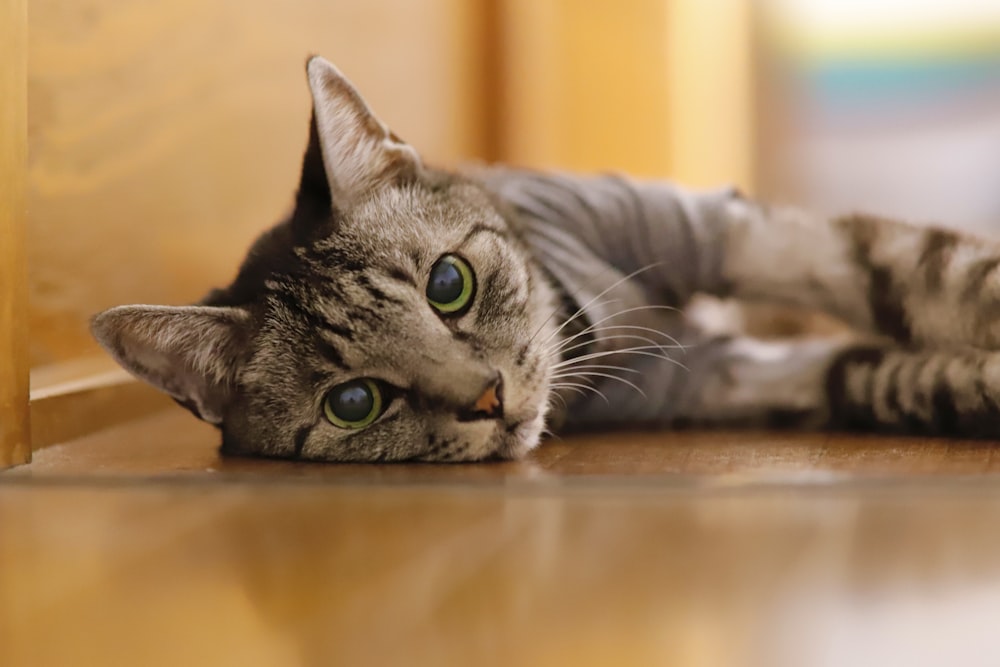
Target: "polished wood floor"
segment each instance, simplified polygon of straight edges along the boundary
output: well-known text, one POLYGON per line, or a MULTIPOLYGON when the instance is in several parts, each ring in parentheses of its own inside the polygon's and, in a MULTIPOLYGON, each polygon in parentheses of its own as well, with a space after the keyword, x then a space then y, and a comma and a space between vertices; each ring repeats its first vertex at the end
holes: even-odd
POLYGON ((1000 477, 991 443, 760 433, 607 434, 547 442, 529 461, 508 464, 347 466, 218 459, 214 432, 177 409, 37 453, 35 463, 0 475, 0 665, 769 665, 1000 665, 1000 477))

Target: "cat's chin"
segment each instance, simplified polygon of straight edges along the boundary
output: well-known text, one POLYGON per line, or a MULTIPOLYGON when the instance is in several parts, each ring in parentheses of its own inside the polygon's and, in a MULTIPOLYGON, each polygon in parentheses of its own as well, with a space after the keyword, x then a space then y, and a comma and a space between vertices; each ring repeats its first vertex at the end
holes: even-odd
POLYGON ((531 419, 520 422, 506 429, 497 447, 491 457, 502 460, 518 460, 522 458, 539 445, 545 422, 544 415, 539 414, 531 419))

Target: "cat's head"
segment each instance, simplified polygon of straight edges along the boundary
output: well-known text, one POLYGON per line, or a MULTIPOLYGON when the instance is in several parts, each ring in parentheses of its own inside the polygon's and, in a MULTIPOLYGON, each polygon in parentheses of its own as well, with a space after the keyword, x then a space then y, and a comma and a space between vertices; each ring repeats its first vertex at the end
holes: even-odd
POLYGON ((115 307, 96 316, 91 325, 96 338, 124 368, 164 391, 201 418, 223 429, 223 452, 333 461, 419 460, 467 460, 517 457, 537 444, 546 419, 551 369, 545 342, 553 331, 551 291, 500 207, 477 182, 424 167, 416 152, 382 125, 348 81, 330 64, 317 56, 306 67, 315 106, 294 214, 255 242, 232 286, 212 292, 200 305, 181 307, 135 305, 115 307))

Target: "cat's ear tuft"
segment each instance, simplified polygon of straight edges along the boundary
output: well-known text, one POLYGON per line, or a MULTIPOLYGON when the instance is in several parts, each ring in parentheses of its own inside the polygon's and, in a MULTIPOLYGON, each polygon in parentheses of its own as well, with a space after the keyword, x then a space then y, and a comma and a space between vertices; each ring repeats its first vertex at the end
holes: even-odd
POLYGON ((413 176, 420 167, 420 160, 415 150, 396 136, 376 117, 351 83, 330 63, 321 57, 313 55, 307 63, 307 75, 314 103, 313 118, 334 208, 348 207, 360 200, 373 188, 391 181, 413 176))
POLYGON ((230 401, 237 374, 245 356, 249 334, 249 314, 242 308, 199 306, 173 307, 163 306, 131 305, 112 308, 97 315, 91 320, 91 332, 100 344, 129 372, 165 392, 207 422, 220 425, 226 407, 230 401))

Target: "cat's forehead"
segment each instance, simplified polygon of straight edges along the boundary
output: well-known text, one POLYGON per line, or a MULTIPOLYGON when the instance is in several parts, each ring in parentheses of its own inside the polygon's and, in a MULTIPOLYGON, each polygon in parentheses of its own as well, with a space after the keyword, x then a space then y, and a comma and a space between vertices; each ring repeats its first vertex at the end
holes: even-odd
POLYGON ((459 181, 455 181, 436 187, 421 185, 385 188, 375 192, 347 215, 339 233, 343 242, 358 244, 373 251, 394 254, 402 247, 452 241, 465 235, 469 228, 488 220, 494 221, 499 217, 488 199, 478 187, 459 181))
POLYGON ((473 187, 457 184, 447 188, 396 187, 374 192, 356 208, 346 212, 328 236, 293 248, 295 267, 290 272, 278 263, 265 283, 268 309, 274 321, 310 320, 310 311, 323 321, 339 322, 345 327, 367 322, 365 314, 376 310, 380 315, 372 319, 380 330, 389 330, 395 318, 406 320, 414 313, 424 314, 426 276, 432 264, 447 253, 463 254, 478 274, 492 275, 502 267, 517 263, 498 235, 504 222, 486 198, 473 187))

